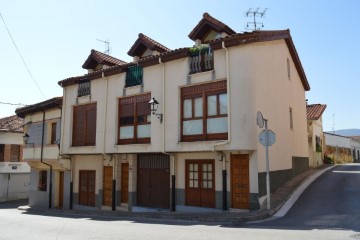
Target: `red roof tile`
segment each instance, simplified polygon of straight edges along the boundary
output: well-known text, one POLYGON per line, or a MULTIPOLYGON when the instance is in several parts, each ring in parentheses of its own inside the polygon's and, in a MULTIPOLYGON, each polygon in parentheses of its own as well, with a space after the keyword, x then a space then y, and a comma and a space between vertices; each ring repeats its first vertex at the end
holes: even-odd
POLYGON ((228 26, 225 24, 209 15, 206 11, 203 15, 203 17, 191 32, 188 36, 189 36, 189 38, 195 41, 197 39, 201 39, 211 30, 213 30, 220 33, 223 32, 227 33, 229 35, 235 34, 236 32, 228 26))
POLYGON ((105 64, 109 66, 121 65, 126 64, 126 62, 111 56, 103 53, 96 50, 92 49, 90 54, 83 65, 81 66, 85 69, 94 69, 99 64, 105 64))
POLYGON ((318 120, 322 115, 326 108, 326 105, 320 104, 310 104, 312 105, 307 105, 307 109, 306 107, 307 113, 307 119, 312 120, 318 120))
POLYGON ((168 52, 172 50, 170 49, 156 41, 147 36, 142 33, 141 32, 138 36, 138 38, 135 42, 131 48, 128 52, 128 55, 132 56, 139 56, 143 54, 146 50, 147 49, 149 49, 153 51, 155 50, 161 53, 168 52))
POLYGON ((0 119, 0 131, 19 132, 23 132, 24 119, 17 116, 18 115, 12 115, 14 116, 7 117, 0 119))

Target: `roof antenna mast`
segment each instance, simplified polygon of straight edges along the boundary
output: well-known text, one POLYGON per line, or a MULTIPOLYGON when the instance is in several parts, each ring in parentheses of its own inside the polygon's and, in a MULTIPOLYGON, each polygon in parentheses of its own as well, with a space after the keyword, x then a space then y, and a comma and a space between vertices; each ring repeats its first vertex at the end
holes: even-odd
POLYGON ((247 22, 246 28, 247 26, 248 30, 250 26, 251 26, 255 27, 253 29, 254 31, 258 30, 262 27, 264 27, 264 26, 263 22, 258 22, 256 21, 256 17, 261 17, 262 19, 265 15, 267 10, 267 8, 266 8, 261 12, 259 7, 254 10, 251 9, 253 8, 249 8, 249 10, 245 13, 246 17, 253 17, 253 21, 247 22))
POLYGON ((96 39, 96 40, 104 43, 105 45, 105 49, 104 53, 108 55, 110 55, 110 42, 108 40, 104 40, 96 39))

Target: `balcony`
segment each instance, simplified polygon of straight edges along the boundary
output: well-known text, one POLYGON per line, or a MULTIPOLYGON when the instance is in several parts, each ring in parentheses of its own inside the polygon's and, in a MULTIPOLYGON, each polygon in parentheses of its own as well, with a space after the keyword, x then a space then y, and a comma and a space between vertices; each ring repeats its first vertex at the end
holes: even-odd
POLYGON ((0 165, 0 173, 29 173, 30 171, 30 166, 25 162, 1 162, 0 165))
POLYGON ((90 95, 90 81, 87 79, 82 79, 79 81, 78 92, 78 97, 80 97, 90 95))
POLYGON ((200 47, 192 48, 190 48, 190 54, 189 52, 190 58, 190 64, 189 68, 190 70, 189 74, 193 74, 197 73, 202 72, 213 70, 213 52, 210 46, 205 46, 201 45, 200 47))
POLYGON ((136 65, 134 66, 128 67, 126 74, 125 88, 140 85, 142 84, 143 76, 143 68, 140 66, 136 65))

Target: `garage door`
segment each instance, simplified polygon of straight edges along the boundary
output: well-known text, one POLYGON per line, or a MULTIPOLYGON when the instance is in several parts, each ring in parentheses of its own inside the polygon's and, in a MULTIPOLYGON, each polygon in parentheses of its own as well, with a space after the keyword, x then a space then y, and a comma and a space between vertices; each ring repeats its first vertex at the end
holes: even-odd
POLYGON ((145 154, 143 155, 138 155, 138 163, 137 186, 137 203, 139 206, 143 206, 159 208, 170 208, 170 169, 169 156, 161 154, 145 154))

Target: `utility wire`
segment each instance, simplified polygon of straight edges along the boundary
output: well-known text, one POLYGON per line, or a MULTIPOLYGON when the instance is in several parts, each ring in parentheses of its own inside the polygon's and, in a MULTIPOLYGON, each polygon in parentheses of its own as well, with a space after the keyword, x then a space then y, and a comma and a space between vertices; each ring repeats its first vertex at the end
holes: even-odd
POLYGON ((37 82, 33 76, 25 61, 18 48, 10 32, 2 15, 0 11, 0 15, 3 22, 10 38, 11 38, 12 42, 18 53, 23 63, 26 68, 28 73, 36 85, 38 89, 44 97, 45 99, 46 97, 45 95, 39 86, 37 82))
POLYGON ((26 104, 22 104, 20 103, 16 104, 14 103, 0 102, 0 104, 12 105, 17 106, 28 106, 26 104))

